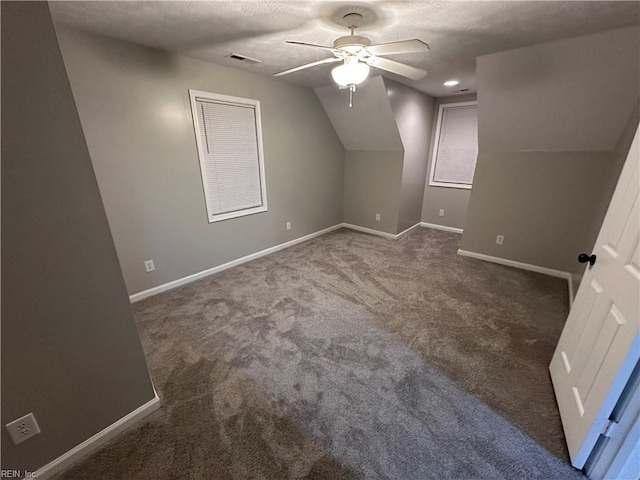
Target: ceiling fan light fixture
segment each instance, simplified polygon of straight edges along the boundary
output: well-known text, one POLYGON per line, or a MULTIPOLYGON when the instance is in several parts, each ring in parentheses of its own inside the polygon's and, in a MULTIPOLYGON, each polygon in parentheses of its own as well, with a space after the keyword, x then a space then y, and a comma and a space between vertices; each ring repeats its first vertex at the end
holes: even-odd
POLYGON ((370 68, 366 63, 358 62, 356 57, 353 60, 349 59, 345 60, 345 63, 332 69, 332 76, 334 81, 341 86, 346 86, 357 85, 365 81, 369 74, 370 68))
POLYGON ((343 17, 343 23, 350 31, 350 35, 339 37, 333 43, 333 47, 298 41, 286 41, 286 43, 309 47, 331 52, 333 56, 275 73, 274 76, 281 76, 329 63, 343 62, 345 63, 332 69, 332 78, 340 87, 348 87, 352 96, 356 87, 367 79, 371 67, 416 81, 423 79, 428 74, 425 70, 406 64, 385 58, 388 55, 411 53, 424 53, 429 51, 429 46, 421 40, 415 39, 372 45, 369 38, 355 34, 355 30, 361 25, 364 17, 362 12, 369 11, 365 8, 355 7, 357 9, 348 11, 343 17))

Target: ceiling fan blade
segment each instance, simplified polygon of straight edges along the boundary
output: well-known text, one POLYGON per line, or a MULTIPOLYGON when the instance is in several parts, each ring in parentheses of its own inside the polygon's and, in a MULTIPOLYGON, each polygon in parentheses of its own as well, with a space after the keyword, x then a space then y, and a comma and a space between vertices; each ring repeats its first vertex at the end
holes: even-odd
POLYGON ((296 67, 283 71, 274 74, 274 76, 280 76, 296 72, 305 69, 324 64, 333 63, 342 61, 342 59, 333 57, 332 58, 328 58, 317 61, 311 63, 296 67))
POLYGON ((334 48, 321 45, 313 44, 304 42, 294 41, 286 41, 285 43, 293 44, 310 47, 317 48, 318 48, 335 53, 341 51, 334 48))
POLYGON ((365 49, 374 55, 379 56, 395 54, 412 53, 423 53, 430 50, 428 44, 418 39, 413 39, 411 40, 407 40, 375 45, 370 46, 365 49))
POLYGON ((419 80, 426 77, 427 73, 425 70, 384 58, 371 57, 365 62, 370 66, 415 80, 419 80))

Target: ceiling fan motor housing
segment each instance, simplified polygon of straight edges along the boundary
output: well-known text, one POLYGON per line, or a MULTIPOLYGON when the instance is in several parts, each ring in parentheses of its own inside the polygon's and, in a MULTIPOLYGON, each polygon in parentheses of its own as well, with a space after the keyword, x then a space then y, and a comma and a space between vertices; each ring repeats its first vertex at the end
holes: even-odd
POLYGON ((367 38, 362 36, 354 35, 350 35, 337 38, 333 44, 334 48, 338 49, 343 50, 351 54, 356 53, 365 48, 371 45, 371 41, 367 38))

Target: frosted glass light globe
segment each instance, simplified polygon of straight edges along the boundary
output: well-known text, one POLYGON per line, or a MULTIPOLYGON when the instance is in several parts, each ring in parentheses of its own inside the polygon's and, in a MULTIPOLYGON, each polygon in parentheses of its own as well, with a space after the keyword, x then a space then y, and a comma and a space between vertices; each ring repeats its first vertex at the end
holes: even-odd
POLYGON ((331 73, 334 80, 338 85, 343 86, 356 85, 362 83, 368 76, 370 68, 366 63, 358 62, 356 58, 355 61, 346 61, 344 64, 334 68, 331 73))

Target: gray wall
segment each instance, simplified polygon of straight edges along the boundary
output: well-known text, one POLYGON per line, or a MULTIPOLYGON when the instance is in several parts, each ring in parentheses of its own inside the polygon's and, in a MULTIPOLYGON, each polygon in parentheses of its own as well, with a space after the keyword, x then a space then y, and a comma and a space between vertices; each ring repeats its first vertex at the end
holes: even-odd
POLYGON ((400 209, 403 165, 403 145, 388 97, 386 87, 382 77, 378 75, 367 79, 355 92, 353 108, 348 107, 348 90, 339 90, 336 85, 316 88, 315 92, 346 149, 344 173, 344 222, 393 234, 398 233, 398 222, 400 209), (376 213, 380 213, 380 221, 375 221, 376 213))
POLYGON ((393 234, 397 233, 403 165, 403 152, 371 151, 362 151, 346 150, 344 176, 345 180, 344 201, 344 222, 393 234), (375 221, 376 213, 380 213, 380 221, 375 221))
POLYGON ((594 240, 592 214, 602 212, 602 179, 609 176, 614 163, 611 152, 499 152, 485 153, 481 152, 478 161, 482 168, 476 168, 475 181, 461 245, 462 249, 564 271, 579 273, 583 268, 576 262, 577 254, 591 250, 594 240), (498 233, 505 236, 504 245, 494 244, 498 233))
POLYGON ((404 148, 404 152, 399 215, 397 231, 401 232, 420 222, 428 163, 429 135, 432 129, 434 106, 435 100, 430 96, 394 81, 385 78, 386 90, 404 148))
POLYGON ((479 145, 480 150, 461 248, 467 250, 580 274, 585 268, 576 261, 578 253, 591 250, 621 168, 626 134, 637 120, 636 108, 640 94, 640 27, 632 27, 479 57, 477 61, 478 79, 479 145), (495 236, 505 234, 504 246, 495 245, 495 236))
POLYGON ((77 105, 129 293, 135 293, 206 269, 342 222, 344 150, 313 90, 274 79, 212 64, 117 40, 60 28, 58 34, 77 105), (254 99, 261 101, 266 178, 269 212, 208 224, 188 96, 188 88, 254 99), (145 274, 143 262, 153 258, 157 269, 145 274), (292 221, 292 231, 285 231, 286 221, 292 221))
POLYGON ((438 110, 441 104, 470 101, 475 101, 477 98, 475 94, 468 94, 437 98, 433 112, 433 117, 428 156, 428 163, 422 209, 422 221, 429 223, 463 229, 464 227, 471 190, 465 189, 429 186, 428 181, 428 177, 430 172, 435 139, 438 110), (439 216, 439 209, 444 209, 446 214, 442 217, 439 216))
POLYGON ((43 2, 2 2, 2 210, 2 425, 33 411, 43 433, 18 445, 14 445, 2 427, 2 469, 36 470, 153 398, 153 392, 118 261, 47 5, 43 2))

